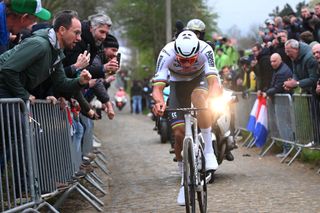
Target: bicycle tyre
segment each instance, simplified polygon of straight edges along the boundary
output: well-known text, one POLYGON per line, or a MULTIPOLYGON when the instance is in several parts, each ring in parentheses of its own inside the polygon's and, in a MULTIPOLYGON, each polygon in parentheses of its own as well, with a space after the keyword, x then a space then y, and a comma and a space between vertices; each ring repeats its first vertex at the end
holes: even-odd
POLYGON ((187 139, 189 141, 185 142, 184 140, 183 148, 184 168, 184 182, 185 202, 186 212, 189 213, 194 213, 195 211, 195 169, 193 153, 193 144, 191 140, 187 139))
POLYGON ((201 191, 197 191, 197 196, 199 207, 200 213, 206 213, 207 211, 207 191, 206 174, 205 159, 203 150, 201 146, 199 148, 199 160, 201 163, 201 168, 199 171, 200 180, 200 184, 202 185, 200 188, 201 191))
POLYGON ((160 139, 161 143, 166 143, 168 139, 167 135, 168 136, 168 134, 167 134, 168 128, 167 121, 165 120, 160 120, 160 139))

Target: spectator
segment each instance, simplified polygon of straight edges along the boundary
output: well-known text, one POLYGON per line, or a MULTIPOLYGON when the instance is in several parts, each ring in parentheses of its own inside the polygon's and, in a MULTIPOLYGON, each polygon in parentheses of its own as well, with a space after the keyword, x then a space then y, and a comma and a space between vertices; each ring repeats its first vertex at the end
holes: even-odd
POLYGON ((293 79, 284 82, 284 86, 286 90, 291 90, 297 87, 301 88, 305 91, 312 94, 316 85, 317 79, 318 81, 318 76, 317 72, 318 66, 316 59, 313 57, 311 49, 309 46, 302 42, 299 42, 293 39, 291 39, 286 42, 285 46, 285 50, 287 54, 293 62, 293 79))
POLYGON ((284 45, 288 39, 288 36, 287 31, 283 30, 281 30, 277 32, 276 39, 274 39, 271 48, 270 46, 270 50, 271 54, 276 53, 278 53, 281 57, 282 61, 288 65, 291 70, 292 68, 292 64, 291 59, 286 55, 284 45))
POLYGON ((49 20, 51 17, 51 13, 47 10, 41 6, 41 0, 5 0, 2 2, 0 2, 0 55, 8 49, 9 41, 9 37, 10 33, 14 35, 18 34, 24 29, 36 22, 36 18, 39 18, 43 20, 49 20))
POLYGON ((314 8, 314 12, 317 17, 320 18, 320 3, 316 3, 314 8))
MULTIPOLYGON (((293 63, 293 79, 288 80, 284 82, 284 88, 289 91, 295 88, 299 87, 305 92, 312 95, 310 104, 310 108, 313 118, 320 118, 319 107, 319 103, 318 98, 315 92, 317 82, 319 77, 318 72, 318 62, 312 54, 311 48, 307 45, 305 43, 296 41, 296 40, 291 39, 286 42, 285 47, 286 52, 288 56, 292 59, 293 63)), ((316 121, 313 126, 314 137, 314 141, 319 141, 319 137, 318 132, 319 128, 316 121)))
MULTIPOLYGON (((53 24, 53 28, 45 29, 35 32, 33 36, 17 45, 17 47, 7 51, 0 56, 0 98, 19 98, 33 102, 35 98, 34 96, 30 94, 30 91, 51 77, 53 86, 59 91, 79 91, 82 87, 88 83, 91 77, 90 73, 86 70, 82 71, 79 78, 71 79, 66 78, 61 61, 64 56, 62 50, 74 47, 75 43, 80 41, 81 28, 81 24, 76 14, 71 12, 67 13, 63 13, 56 18, 53 24)), ((2 155, 3 151, 0 150, 0 162, 3 158, 2 155)), ((8 126, 4 126, 5 132, 9 131, 8 126)), ((17 153, 21 154, 22 151, 18 147, 17 153)), ((19 115, 9 117, 18 119, 19 115)), ((19 129, 22 127, 16 126, 11 128, 15 128, 19 129)), ((19 140, 19 138, 15 139, 11 140, 19 140)))
POLYGON ((216 66, 219 71, 221 71, 222 67, 231 65, 229 64, 230 60, 228 56, 224 53, 222 48, 218 48, 217 50, 217 54, 215 59, 216 63, 216 66))
POLYGON ((133 86, 131 88, 130 93, 132 100, 132 113, 134 113, 138 114, 142 113, 142 101, 143 89, 140 84, 137 80, 134 80, 133 82, 133 86))
POLYGON ((235 76, 235 72, 232 70, 231 70, 229 66, 225 66, 223 67, 222 68, 220 74, 222 82, 222 84, 224 88, 232 90, 233 88, 233 83, 232 83, 235 76))
POLYGON ((283 62, 281 56, 277 53, 275 53, 271 55, 270 59, 271 65, 273 69, 274 73, 273 71, 272 80, 270 86, 266 91, 262 93, 265 96, 272 96, 276 94, 277 93, 286 93, 289 91, 285 91, 283 87, 283 83, 290 78, 292 78, 292 70, 284 63, 283 62))
POLYGON ((305 31, 301 33, 299 37, 299 40, 307 44, 309 44, 314 41, 314 37, 312 32, 308 31, 305 31))
POLYGON ((272 68, 270 62, 270 49, 265 47, 264 49, 260 44, 255 44, 252 48, 252 52, 254 56, 256 62, 254 67, 254 71, 257 79, 257 89, 263 91, 270 87, 269 86, 272 79, 272 71, 271 73, 272 68))
POLYGON ((308 31, 312 32, 312 28, 311 28, 309 23, 310 19, 312 19, 314 17, 314 13, 310 12, 310 8, 309 10, 308 6, 304 6, 302 7, 301 8, 301 12, 302 24, 303 30, 301 31, 308 31))
POLYGON ((249 92, 250 91, 256 91, 256 82, 255 75, 251 68, 253 68, 251 66, 252 60, 251 62, 248 56, 242 56, 239 61, 240 69, 234 80, 235 80, 234 85, 234 90, 237 91, 249 92))
MULTIPOLYGON (((269 88, 264 92, 262 92, 263 97, 271 97, 275 95, 277 93, 287 93, 287 91, 285 91, 283 87, 283 83, 288 79, 292 77, 292 72, 290 68, 284 63, 282 61, 281 56, 277 53, 273 53, 270 58, 271 64, 272 67, 274 72, 273 73, 271 84, 269 88)), ((290 132, 290 127, 285 123, 281 124, 277 124, 278 128, 282 128, 281 132, 285 134, 286 135, 280 135, 280 137, 285 139, 288 140, 292 140, 292 132, 290 132)), ((288 143, 283 143, 283 152, 276 155, 277 157, 282 158, 287 154, 290 149, 290 145, 286 144, 288 143)), ((257 95, 259 96, 261 95, 261 91, 258 91, 257 95)))
POLYGON ((79 55, 84 53, 84 51, 88 51, 90 54, 90 63, 87 68, 91 74, 93 78, 104 78, 105 74, 110 71, 115 72, 120 68, 116 60, 112 60, 105 64, 98 66, 92 65, 93 61, 96 56, 98 52, 102 52, 102 43, 106 38, 109 32, 112 22, 108 16, 104 14, 96 14, 88 17, 88 21, 81 21, 82 29, 81 40, 75 47, 72 51, 65 51, 66 58, 63 62, 64 64, 66 73, 68 77, 75 77, 77 74, 77 70, 78 68, 76 62, 79 55))

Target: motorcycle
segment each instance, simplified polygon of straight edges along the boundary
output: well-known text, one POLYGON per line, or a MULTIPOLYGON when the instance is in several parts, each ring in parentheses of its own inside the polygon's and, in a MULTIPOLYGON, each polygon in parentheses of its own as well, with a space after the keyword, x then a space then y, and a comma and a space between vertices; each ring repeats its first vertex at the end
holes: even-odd
MULTIPOLYGON (((233 116, 231 112, 231 104, 237 102, 237 97, 232 94, 233 92, 229 90, 224 89, 223 93, 220 97, 213 99, 209 105, 211 109, 213 115, 212 132, 212 144, 217 161, 220 166, 222 162, 228 155, 232 149, 236 148, 234 137, 234 121, 233 116)), ((207 180, 210 184, 214 182, 214 171, 212 171, 211 174, 207 173, 207 180)), ((204 145, 204 140, 200 132, 198 135, 201 144, 204 145)), ((233 157, 231 154, 232 159, 226 159, 232 162, 233 157)))
POLYGON ((115 104, 117 108, 121 111, 123 109, 127 102, 126 94, 125 94, 124 90, 121 90, 121 87, 117 93, 116 93, 114 98, 115 100, 115 104))
POLYGON ((224 89, 223 94, 219 97, 213 100, 210 105, 213 113, 212 136, 213 140, 212 143, 219 166, 226 157, 230 161, 234 160, 226 155, 231 152, 230 151, 236 147, 234 137, 234 121, 233 116, 231 112, 231 105, 237 101, 236 95, 234 96, 232 91, 224 89))

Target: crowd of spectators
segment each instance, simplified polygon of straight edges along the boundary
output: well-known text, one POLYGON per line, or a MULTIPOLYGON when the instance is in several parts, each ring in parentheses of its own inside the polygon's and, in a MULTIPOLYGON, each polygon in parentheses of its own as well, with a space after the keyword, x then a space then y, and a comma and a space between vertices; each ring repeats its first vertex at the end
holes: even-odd
MULTIPOLYGON (((102 118, 101 111, 105 111, 108 118, 112 120, 115 115, 112 103, 108 94, 108 89, 120 67, 116 57, 119 47, 118 39, 109 33, 112 26, 111 18, 103 13, 92 14, 86 20, 80 20, 76 11, 66 10, 53 14, 41 6, 41 1, 35 0, 5 0, 0 2, 0 98, 21 98, 25 101, 33 101, 37 99, 47 99, 56 104, 58 99, 62 104, 67 100, 71 107, 72 127, 72 136, 78 155, 78 159, 81 165, 75 175, 82 176, 93 169, 90 162, 95 156, 92 149, 94 141, 93 136, 93 120, 102 118), (46 22, 37 23, 37 18, 46 22)), ((0 166, 3 167, 4 153, 2 141, 0 145, 0 166)), ((11 128, 4 124, 4 130, 11 128)), ((11 141, 8 137, 4 141, 11 141)), ((101 146, 96 142, 96 146, 101 146)))
MULTIPOLYGON (((217 42, 216 55, 216 63, 221 75, 222 82, 225 87, 236 91, 240 91, 246 93, 252 91, 256 91, 258 95, 262 95, 266 97, 271 97, 277 93, 304 93, 312 95, 310 106, 311 112, 314 118, 319 118, 320 76, 319 68, 320 48, 320 3, 317 3, 313 9, 306 6, 301 7, 301 17, 291 14, 287 16, 270 18, 265 21, 265 27, 259 29, 260 40, 252 46, 249 54, 239 57, 238 63, 233 62, 229 64, 226 62, 228 57, 231 58, 230 54, 225 49, 227 39, 221 39, 217 42)), ((318 122, 313 122, 314 141, 319 142, 319 134, 320 130, 318 122)), ((288 148, 284 146, 284 153, 278 156, 283 157, 288 148)))

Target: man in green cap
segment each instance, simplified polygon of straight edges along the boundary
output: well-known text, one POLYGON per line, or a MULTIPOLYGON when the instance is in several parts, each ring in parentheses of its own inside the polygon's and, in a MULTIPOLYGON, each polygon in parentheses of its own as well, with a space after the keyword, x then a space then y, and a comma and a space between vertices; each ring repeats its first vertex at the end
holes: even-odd
POLYGON ((47 9, 43 8, 41 4, 41 0, 5 0, 2 2, 0 2, 0 55, 8 49, 9 37, 10 34, 16 35, 22 30, 35 23, 37 18, 46 21, 50 20, 51 14, 47 9))

